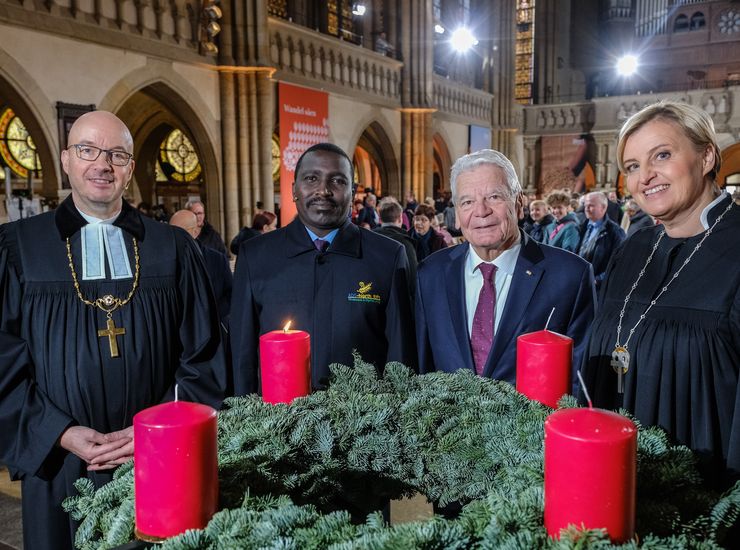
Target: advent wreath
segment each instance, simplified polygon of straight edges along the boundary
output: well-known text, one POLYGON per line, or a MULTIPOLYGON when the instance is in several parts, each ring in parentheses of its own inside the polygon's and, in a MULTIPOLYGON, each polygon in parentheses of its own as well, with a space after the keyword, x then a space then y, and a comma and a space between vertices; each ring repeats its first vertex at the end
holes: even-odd
MULTIPOLYGON (((570 528, 559 541, 549 538, 543 525, 543 424, 551 409, 523 397, 510 384, 479 377, 467 371, 416 376, 402 364, 388 363, 381 378, 373 367, 356 358, 354 368, 333 364, 330 388, 285 405, 264 404, 258 396, 228 398, 218 419, 220 510, 203 530, 190 531, 165 541, 161 550, 210 549, 438 549, 621 548, 670 549, 685 548, 708 549, 733 546, 732 532, 740 514, 740 482, 722 496, 703 486, 693 453, 687 447, 671 445, 662 429, 640 427, 638 439, 637 541, 615 547, 603 531, 570 528), (419 492, 441 507, 457 501, 465 506, 457 519, 437 517, 428 520, 389 526, 379 511, 387 501, 419 492)), ((88 479, 77 481, 79 495, 65 500, 65 508, 81 523, 75 544, 82 550, 113 548, 134 539, 133 465, 120 466, 112 482, 96 491, 88 479)), ((578 406, 572 397, 562 398, 560 407, 578 406)), ((572 480, 578 484, 577 467, 572 480)))

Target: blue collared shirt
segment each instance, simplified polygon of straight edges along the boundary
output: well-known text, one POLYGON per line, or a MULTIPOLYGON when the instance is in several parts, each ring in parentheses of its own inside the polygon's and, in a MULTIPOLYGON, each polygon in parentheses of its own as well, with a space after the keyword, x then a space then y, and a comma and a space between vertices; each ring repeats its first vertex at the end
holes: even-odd
POLYGON ((316 239, 321 239, 327 241, 331 244, 338 233, 339 228, 333 230, 326 235, 322 237, 320 237, 313 232, 307 227, 304 226, 313 243, 316 239))

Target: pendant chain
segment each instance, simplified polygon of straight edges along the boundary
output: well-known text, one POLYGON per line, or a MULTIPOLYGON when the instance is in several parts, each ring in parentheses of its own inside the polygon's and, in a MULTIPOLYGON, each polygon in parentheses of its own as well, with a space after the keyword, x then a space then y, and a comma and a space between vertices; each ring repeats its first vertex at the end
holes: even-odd
POLYGON ((647 308, 640 316, 636 324, 631 328, 624 344, 619 344, 621 335, 623 318, 629 301, 640 280, 644 275, 665 233, 665 227, 661 232, 646 262, 632 286, 624 301, 619 317, 615 347, 618 348, 622 347, 626 349, 631 338, 639 325, 646 317, 648 313, 658 300, 668 289, 671 284, 679 275, 684 268, 690 261, 717 225, 730 210, 735 202, 731 201, 727 208, 722 212, 711 227, 707 229, 703 237, 696 246, 680 267, 673 275, 669 281, 663 286, 660 292, 650 303, 647 308))
POLYGON ((97 307, 106 313, 108 318, 111 318, 112 312, 129 302, 132 298, 138 285, 140 270, 140 261, 137 240, 133 237, 133 244, 135 263, 135 271, 133 285, 125 300, 108 294, 93 301, 86 299, 82 294, 74 266, 69 237, 66 241, 67 255, 75 289, 78 297, 83 303, 90 306, 97 307))

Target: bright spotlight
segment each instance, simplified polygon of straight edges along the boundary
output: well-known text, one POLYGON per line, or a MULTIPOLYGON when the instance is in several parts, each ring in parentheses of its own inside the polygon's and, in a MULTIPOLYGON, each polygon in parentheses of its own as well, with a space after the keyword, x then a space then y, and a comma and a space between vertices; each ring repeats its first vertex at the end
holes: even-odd
POLYGON ((440 34, 444 34, 445 30, 443 26, 439 24, 435 24, 434 29, 435 33, 440 34))
POLYGON ((635 73, 638 67, 638 58, 632 54, 621 57, 618 61, 616 66, 618 74, 622 76, 630 76, 635 73))
POLYGON ((364 4, 360 3, 356 3, 353 7, 352 13, 355 15, 359 16, 363 16, 364 15, 366 11, 366 7, 364 4))
POLYGON ((459 52, 465 52, 478 43, 477 39, 473 35, 471 31, 465 27, 461 27, 454 31, 451 37, 451 44, 454 49, 459 52))

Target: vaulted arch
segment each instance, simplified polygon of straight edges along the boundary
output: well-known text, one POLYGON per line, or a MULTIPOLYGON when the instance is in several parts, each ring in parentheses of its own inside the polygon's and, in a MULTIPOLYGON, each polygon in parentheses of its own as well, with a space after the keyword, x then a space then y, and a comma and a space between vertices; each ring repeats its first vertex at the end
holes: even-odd
POLYGON ((206 203, 208 220, 218 228, 223 226, 222 187, 218 160, 217 121, 213 119, 213 114, 193 87, 170 69, 148 67, 128 75, 113 87, 101 103, 101 108, 115 112, 129 127, 133 135, 137 162, 134 178, 142 199, 148 202, 155 199, 157 190, 154 182, 155 166, 160 146, 164 138, 174 129, 180 130, 192 144, 202 166, 201 180, 202 184, 199 189, 192 186, 179 194, 170 189, 166 193, 172 206, 181 206, 185 197, 197 193, 206 203))
POLYGON ((53 105, 23 68, 11 57, 0 50, 0 107, 10 107, 23 122, 35 146, 43 171, 43 177, 38 192, 49 198, 56 198, 60 187, 60 176, 57 128, 52 122, 56 121, 53 105))
POLYGON ((382 125, 375 120, 367 126, 358 139, 353 156, 353 160, 356 170, 355 178, 359 188, 372 187, 376 194, 384 196, 391 195, 402 201, 401 192, 399 166, 390 140, 382 125))
POLYGON ((452 162, 448 147, 443 137, 437 132, 433 137, 433 189, 434 195, 445 190, 450 190, 450 183, 449 179, 452 162))

